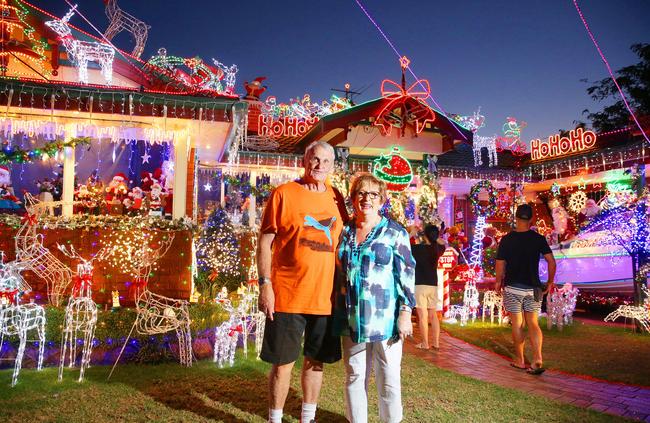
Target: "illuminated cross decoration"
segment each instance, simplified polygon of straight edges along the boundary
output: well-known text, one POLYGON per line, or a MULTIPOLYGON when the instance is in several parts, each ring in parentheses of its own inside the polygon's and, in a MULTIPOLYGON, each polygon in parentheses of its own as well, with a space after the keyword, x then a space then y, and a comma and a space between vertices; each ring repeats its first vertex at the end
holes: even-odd
POLYGON ((383 135, 390 135, 392 127, 401 128, 400 136, 405 136, 406 126, 409 125, 413 126, 415 130, 415 135, 419 134, 425 128, 427 123, 435 121, 436 115, 434 111, 426 104, 426 100, 429 96, 431 91, 428 80, 417 80, 407 88, 405 78, 405 72, 411 62, 406 56, 400 57, 400 63, 402 74, 401 85, 391 80, 383 80, 381 88, 383 98, 387 100, 385 105, 375 118, 374 125, 379 127, 383 135))

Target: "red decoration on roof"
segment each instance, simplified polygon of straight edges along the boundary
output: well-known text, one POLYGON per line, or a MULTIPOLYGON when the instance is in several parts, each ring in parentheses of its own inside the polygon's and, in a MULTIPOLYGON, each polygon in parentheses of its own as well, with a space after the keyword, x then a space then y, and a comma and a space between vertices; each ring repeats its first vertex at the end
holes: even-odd
POLYGON ((401 86, 392 80, 383 80, 381 88, 383 97, 390 100, 381 110, 377 116, 374 124, 380 127, 383 135, 389 135, 393 127, 397 127, 402 129, 402 136, 406 125, 414 126, 416 134, 420 134, 425 127, 427 122, 434 122, 436 118, 435 112, 425 103, 426 98, 431 94, 430 86, 428 80, 418 80, 406 89, 403 83, 401 86))

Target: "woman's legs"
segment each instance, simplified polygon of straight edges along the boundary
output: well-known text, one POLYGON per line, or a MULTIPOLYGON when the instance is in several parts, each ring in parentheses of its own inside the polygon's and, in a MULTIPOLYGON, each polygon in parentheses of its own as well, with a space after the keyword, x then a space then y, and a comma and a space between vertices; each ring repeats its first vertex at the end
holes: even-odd
POLYGON ((346 416, 351 423, 366 423, 368 419, 367 416, 367 386, 372 364, 372 358, 373 352, 370 343, 354 343, 349 336, 343 336, 343 354, 346 371, 345 399, 346 403, 346 416))
POLYGON ((378 393, 379 405, 379 415, 380 421, 387 423, 396 423, 401 421, 403 417, 403 412, 401 398, 401 368, 402 348, 403 344, 401 341, 395 342, 389 340, 385 341, 369 343, 368 346, 372 345, 372 357, 378 393))

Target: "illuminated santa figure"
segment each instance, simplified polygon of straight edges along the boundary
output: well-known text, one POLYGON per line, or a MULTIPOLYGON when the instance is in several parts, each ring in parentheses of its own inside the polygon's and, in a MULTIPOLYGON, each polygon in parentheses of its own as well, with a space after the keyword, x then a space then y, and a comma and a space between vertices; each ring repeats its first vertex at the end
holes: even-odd
POLYGON ((580 213, 585 215, 587 218, 591 218, 598 214, 601 210, 601 208, 599 207, 594 199, 588 199, 586 202, 585 206, 580 212, 580 213))
POLYGON ((161 185, 158 183, 154 183, 151 188, 151 191, 149 195, 149 215, 161 217, 163 212, 163 191, 161 185))
POLYGON ((111 181, 106 189, 107 194, 106 197, 106 201, 113 204, 121 204, 128 194, 127 179, 125 173, 120 172, 115 174, 111 181))
POLYGON ((21 209, 21 203, 19 199, 14 196, 13 188, 11 185, 11 178, 9 169, 5 166, 0 166, 0 212, 7 213, 15 212, 21 209))

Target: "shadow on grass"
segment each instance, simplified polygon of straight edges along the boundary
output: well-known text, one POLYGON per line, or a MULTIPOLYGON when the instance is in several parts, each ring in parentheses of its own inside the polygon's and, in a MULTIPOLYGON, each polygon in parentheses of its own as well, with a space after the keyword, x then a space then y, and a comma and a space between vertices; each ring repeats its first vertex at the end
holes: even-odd
MULTIPOLYGON (((110 383, 121 383, 131 386, 156 401, 172 409, 189 412, 202 417, 219 421, 237 423, 249 422, 252 416, 257 416, 265 422, 268 417, 268 395, 267 364, 238 360, 234 367, 219 369, 210 362, 204 361, 196 363, 192 368, 179 372, 178 364, 167 364, 160 366, 123 366, 116 369, 110 383)), ((300 421, 302 393, 291 388, 288 394, 284 409, 285 416, 291 416, 300 421)), ((341 415, 319 407, 316 421, 337 423, 348 421, 341 415)), ((108 370, 90 375, 97 383, 105 383, 108 370)), ((293 372, 301 370, 297 365, 293 372)))

